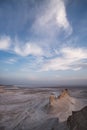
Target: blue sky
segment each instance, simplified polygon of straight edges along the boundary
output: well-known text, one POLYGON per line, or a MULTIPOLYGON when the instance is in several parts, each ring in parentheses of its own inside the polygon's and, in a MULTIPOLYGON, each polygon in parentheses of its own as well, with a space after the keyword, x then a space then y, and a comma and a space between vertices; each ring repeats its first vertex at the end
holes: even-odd
POLYGON ((79 85, 79 84, 83 85, 87 85, 87 0, 31 0, 0 0, 0 83, 11 84, 22 84, 56 85, 79 85))

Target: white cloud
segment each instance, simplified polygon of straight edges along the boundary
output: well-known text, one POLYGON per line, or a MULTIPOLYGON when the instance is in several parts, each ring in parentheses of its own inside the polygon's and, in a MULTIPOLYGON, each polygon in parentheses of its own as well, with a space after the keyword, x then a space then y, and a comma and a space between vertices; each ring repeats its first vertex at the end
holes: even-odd
POLYGON ((18 54, 22 56, 34 55, 36 55, 34 56, 43 55, 43 51, 38 45, 31 43, 27 42, 29 43, 25 43, 22 47, 20 46, 15 46, 14 50, 16 54, 18 54))
POLYGON ((83 60, 86 59, 87 61, 87 49, 75 48, 71 48, 67 47, 69 48, 62 48, 59 53, 61 54, 61 57, 54 58, 50 60, 49 60, 45 63, 44 64, 42 67, 41 71, 57 70, 76 70, 74 71, 79 70, 83 67, 79 64, 81 63, 85 64, 83 60))
POLYGON ((5 50, 9 49, 10 45, 11 45, 11 41, 10 37, 6 36, 2 36, 4 37, 0 37, 0 50, 5 50))
POLYGON ((87 58, 87 49, 77 48, 71 48, 67 47, 65 48, 64 48, 61 50, 64 56, 69 59, 70 58, 76 60, 87 58))
POLYGON ((36 31, 40 30, 41 31, 45 31, 43 30, 48 31, 49 29, 49 33, 55 32, 58 28, 58 30, 61 29, 65 30, 67 33, 67 34, 71 34, 72 32, 72 28, 68 20, 66 10, 65 1, 63 0, 50 0, 50 3, 46 3, 48 4, 44 10, 43 8, 43 12, 42 10, 40 15, 37 15, 36 20, 34 24, 34 29, 35 27, 36 31))
POLYGON ((63 27, 65 30, 70 29, 71 32, 71 27, 67 18, 66 10, 63 0, 57 0, 57 6, 56 17, 57 23, 59 27, 63 27))

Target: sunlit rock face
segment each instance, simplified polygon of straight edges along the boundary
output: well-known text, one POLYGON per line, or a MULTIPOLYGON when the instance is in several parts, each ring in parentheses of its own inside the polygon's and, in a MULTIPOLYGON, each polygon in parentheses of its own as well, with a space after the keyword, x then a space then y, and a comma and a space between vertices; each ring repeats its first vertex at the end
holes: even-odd
POLYGON ((55 95, 51 94, 49 98, 49 105, 52 106, 55 104, 56 100, 55 95))
POLYGON ((57 95, 54 95, 54 93, 51 94, 49 98, 49 105, 52 106, 56 104, 58 100, 59 100, 67 96, 69 96, 69 93, 67 89, 65 89, 65 91, 64 89, 58 97, 55 96, 57 95))
POLYGON ((51 106, 55 107, 53 106, 58 105, 59 101, 63 101, 64 98, 69 97, 69 93, 67 89, 65 89, 65 91, 64 89, 58 97, 55 97, 57 96, 53 93, 51 94, 49 98, 49 106, 50 106, 53 107, 51 106))
POLYGON ((67 119, 67 124, 70 130, 87 130, 87 106, 82 109, 83 110, 72 112, 72 115, 68 117, 70 118, 67 119))

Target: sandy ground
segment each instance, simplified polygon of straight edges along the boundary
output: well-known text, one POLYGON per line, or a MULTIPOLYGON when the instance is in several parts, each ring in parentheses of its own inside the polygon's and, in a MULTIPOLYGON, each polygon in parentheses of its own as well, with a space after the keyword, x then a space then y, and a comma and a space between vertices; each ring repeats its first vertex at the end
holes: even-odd
POLYGON ((27 88, 21 88, 13 87, 12 89, 8 87, 9 88, 1 86, 0 87, 0 130, 68 130, 66 123, 67 117, 72 114, 72 111, 79 110, 85 106, 87 105, 87 89, 81 88, 79 88, 69 89, 70 95, 70 97, 66 97, 61 101, 60 99, 58 102, 52 109, 48 109, 47 106, 49 103, 49 98, 50 94, 54 92, 56 96, 60 94, 61 93, 61 89, 59 88, 35 88, 31 89, 27 88))

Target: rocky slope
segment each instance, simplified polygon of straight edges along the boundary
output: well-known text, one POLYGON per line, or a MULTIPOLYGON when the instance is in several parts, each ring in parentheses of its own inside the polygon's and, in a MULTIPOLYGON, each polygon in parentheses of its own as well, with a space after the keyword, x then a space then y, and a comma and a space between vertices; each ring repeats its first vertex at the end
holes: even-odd
POLYGON ((72 113, 71 117, 70 115, 67 121, 67 124, 69 128, 69 130, 87 130, 87 106, 85 107, 79 111, 72 112, 72 113))

